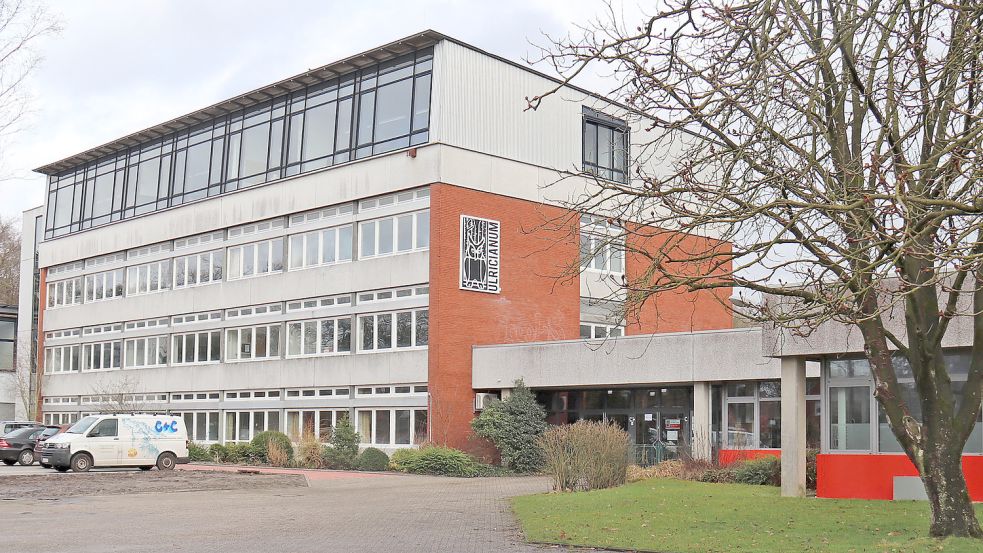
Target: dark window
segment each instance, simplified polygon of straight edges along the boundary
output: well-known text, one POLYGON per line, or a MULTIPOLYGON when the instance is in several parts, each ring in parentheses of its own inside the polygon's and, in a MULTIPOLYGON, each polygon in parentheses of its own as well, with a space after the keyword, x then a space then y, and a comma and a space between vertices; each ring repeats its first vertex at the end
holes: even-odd
POLYGON ((222 116, 189 130, 180 131, 49 178, 45 238, 51 238, 114 221, 324 167, 429 141, 430 92, 433 51, 428 48, 272 99, 264 103, 222 116))
POLYGON ((626 123, 585 107, 583 111, 584 116, 583 131, 583 170, 604 179, 627 183, 628 148, 628 128, 626 123))
POLYGON ((118 420, 114 418, 111 418, 100 421, 89 434, 89 437, 116 437, 118 434, 118 420))

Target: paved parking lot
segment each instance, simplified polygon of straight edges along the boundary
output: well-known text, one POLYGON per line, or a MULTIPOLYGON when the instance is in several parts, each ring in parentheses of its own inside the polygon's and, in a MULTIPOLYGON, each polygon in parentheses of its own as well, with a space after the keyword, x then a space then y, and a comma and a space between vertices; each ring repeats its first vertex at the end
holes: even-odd
MULTIPOLYGON (((118 495, 88 495, 52 499, 22 498, 0 501, 0 520, 4 520, 3 544, 7 551, 134 552, 186 551, 287 552, 325 551, 480 552, 556 550, 523 544, 509 508, 509 496, 548 491, 549 480, 537 477, 462 479, 389 474, 331 473, 329 478, 307 478, 307 486, 296 486, 118 495)), ((83 479, 96 474, 58 474, 44 469, 0 466, 0 487, 4 486, 4 475, 33 474, 55 486, 66 479, 83 479)), ((130 477, 139 478, 157 474, 157 470, 146 473, 128 471, 130 477)))

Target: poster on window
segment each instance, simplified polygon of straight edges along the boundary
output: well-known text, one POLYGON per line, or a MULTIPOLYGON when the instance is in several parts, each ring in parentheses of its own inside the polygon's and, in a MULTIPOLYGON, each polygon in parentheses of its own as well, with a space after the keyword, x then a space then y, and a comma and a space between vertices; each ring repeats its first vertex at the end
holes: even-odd
POLYGON ((501 289, 500 276, 500 222, 462 214, 461 221, 461 238, 460 289, 491 293, 499 294, 501 289))

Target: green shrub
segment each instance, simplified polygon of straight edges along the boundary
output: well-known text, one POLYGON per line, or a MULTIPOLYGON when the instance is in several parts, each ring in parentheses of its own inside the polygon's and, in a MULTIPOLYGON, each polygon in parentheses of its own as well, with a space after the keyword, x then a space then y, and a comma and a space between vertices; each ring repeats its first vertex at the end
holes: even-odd
POLYGON ((203 462, 212 461, 213 459, 209 449, 204 446, 194 442, 190 442, 188 446, 189 458, 190 462, 203 462))
POLYGON ((249 443, 229 443, 224 446, 225 452, 224 457, 219 461, 232 464, 238 464, 258 462, 262 460, 263 451, 256 447, 249 443))
POLYGON ((338 470, 349 470, 353 468, 353 461, 347 453, 343 453, 332 446, 323 446, 322 451, 322 462, 323 468, 338 470))
POLYGON ((416 458, 420 455, 420 449, 410 448, 398 449, 390 456, 389 464, 389 468, 395 471, 408 472, 407 467, 416 462, 416 458))
POLYGON ((210 456, 210 460, 217 462, 224 462, 227 455, 226 447, 222 444, 215 443, 210 445, 208 449, 208 455, 210 456))
POLYGON ((700 474, 698 479, 700 482, 715 483, 731 483, 735 482, 735 469, 731 467, 710 467, 700 474))
POLYGON ((346 459, 349 465, 353 465, 358 454, 359 450, 360 437, 357 433, 347 417, 342 417, 337 423, 332 433, 330 442, 336 451, 346 459))
POLYGON ((630 439, 627 433, 612 423, 582 420, 573 424, 554 427, 545 432, 538 441, 545 461, 545 470, 552 477, 555 490, 564 491, 587 490, 608 488, 625 484, 631 458, 630 439))
POLYGON ((360 453, 357 458, 355 464, 355 469, 363 471, 383 471, 387 469, 389 464, 389 457, 382 451, 376 448, 369 447, 360 453))
POLYGON ((474 477, 482 475, 485 471, 484 467, 472 457, 463 452, 452 448, 441 446, 427 446, 417 450, 400 450, 394 454, 390 464, 395 470, 417 474, 439 475, 461 477, 474 477))
POLYGON ((776 486, 780 485, 781 467, 781 463, 778 457, 768 455, 758 459, 747 461, 737 464, 734 470, 734 476, 735 482, 744 484, 757 485, 769 485, 776 486))
POLYGON ((516 381, 509 397, 501 401, 494 401, 483 410, 480 415, 472 420, 472 428, 477 435, 492 442, 500 452, 503 466, 518 472, 532 472, 540 470, 543 464, 542 449, 538 446, 537 441, 547 429, 545 409, 536 401, 534 394, 520 380, 516 381))
POLYGON ((287 455, 288 460, 293 458, 293 448, 290 439, 283 433, 276 431, 264 431, 255 435, 251 442, 258 455, 258 460, 262 462, 269 462, 268 449, 268 443, 272 440, 276 441, 280 447, 287 455))

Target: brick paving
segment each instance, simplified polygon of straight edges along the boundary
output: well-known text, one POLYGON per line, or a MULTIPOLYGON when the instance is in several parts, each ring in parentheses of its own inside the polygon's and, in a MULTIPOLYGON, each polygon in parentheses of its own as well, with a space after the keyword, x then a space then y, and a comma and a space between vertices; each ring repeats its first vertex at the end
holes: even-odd
POLYGON ((462 479, 386 474, 303 471, 331 476, 308 476, 308 488, 288 488, 72 497, 55 501, 23 500, 0 502, 0 520, 4 521, 4 545, 9 551, 31 550, 85 552, 233 551, 238 553, 263 552, 485 552, 558 550, 524 544, 507 503, 510 496, 548 491, 549 481, 539 477, 462 479), (55 535, 50 532, 52 522, 59 528, 55 535))

